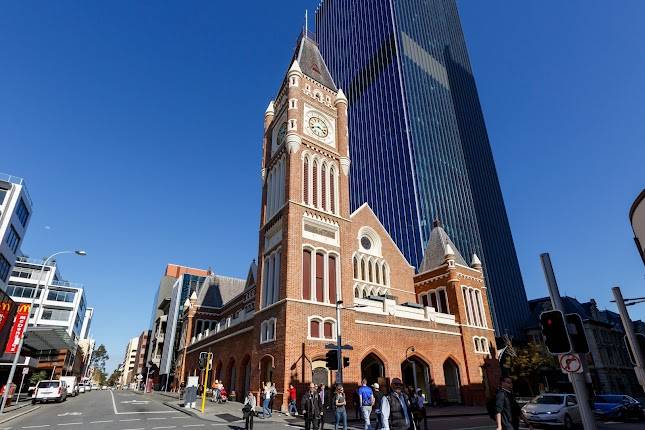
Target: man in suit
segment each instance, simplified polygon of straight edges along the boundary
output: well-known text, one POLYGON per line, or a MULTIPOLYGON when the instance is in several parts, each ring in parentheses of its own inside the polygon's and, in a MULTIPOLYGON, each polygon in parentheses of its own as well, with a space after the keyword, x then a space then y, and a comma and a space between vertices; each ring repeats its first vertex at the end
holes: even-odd
POLYGON ((316 384, 310 383, 308 392, 304 394, 301 400, 301 407, 305 421, 305 430, 318 430, 323 412, 323 407, 321 399, 316 389, 316 384))

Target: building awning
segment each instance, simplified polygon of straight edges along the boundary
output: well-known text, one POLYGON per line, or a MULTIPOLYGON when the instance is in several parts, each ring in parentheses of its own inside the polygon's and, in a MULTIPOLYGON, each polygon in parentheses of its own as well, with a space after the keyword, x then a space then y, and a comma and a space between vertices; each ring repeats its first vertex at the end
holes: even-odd
POLYGON ((66 327, 29 327, 29 328, 25 335, 24 343, 28 348, 39 351, 46 350, 74 349, 75 343, 67 332, 66 327))

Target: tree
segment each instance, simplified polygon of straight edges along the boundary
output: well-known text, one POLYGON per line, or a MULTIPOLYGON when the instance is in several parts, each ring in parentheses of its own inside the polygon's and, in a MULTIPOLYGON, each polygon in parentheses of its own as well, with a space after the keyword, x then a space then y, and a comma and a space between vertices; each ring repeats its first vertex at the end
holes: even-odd
POLYGON ((539 384, 544 382, 542 378, 545 374, 555 370, 557 372, 557 361, 546 349, 544 345, 532 342, 520 347, 515 347, 516 356, 510 359, 510 374, 512 379, 516 381, 522 382, 532 397, 538 390, 539 384))
POLYGON ((105 367, 106 363, 109 359, 109 356, 105 347, 102 343, 93 351, 90 363, 91 366, 97 369, 100 369, 103 374, 106 374, 105 367))
POLYGON ((94 375, 93 373, 92 380, 100 386, 107 385, 107 376, 105 372, 98 368, 95 368, 94 375))
POLYGON ((32 385, 36 385, 39 381, 48 379, 47 372, 43 371, 40 372, 34 372, 29 379, 29 383, 32 385))
POLYGON ((116 386, 122 374, 121 370, 116 369, 113 372, 110 376, 107 381, 107 385, 110 386, 116 386))

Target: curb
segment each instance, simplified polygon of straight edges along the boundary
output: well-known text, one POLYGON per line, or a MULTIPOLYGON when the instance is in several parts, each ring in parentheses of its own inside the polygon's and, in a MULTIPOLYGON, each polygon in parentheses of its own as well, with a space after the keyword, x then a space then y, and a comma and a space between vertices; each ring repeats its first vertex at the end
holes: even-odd
POLYGON ((14 419, 28 414, 40 408, 42 406, 40 405, 36 405, 30 409, 24 410, 26 411, 19 412, 14 415, 10 416, 0 420, 0 424, 1 424, 5 423, 14 419))
POLYGON ((176 410, 185 414, 204 421, 210 421, 195 413, 188 409, 179 406, 171 402, 162 402, 164 405, 176 410))

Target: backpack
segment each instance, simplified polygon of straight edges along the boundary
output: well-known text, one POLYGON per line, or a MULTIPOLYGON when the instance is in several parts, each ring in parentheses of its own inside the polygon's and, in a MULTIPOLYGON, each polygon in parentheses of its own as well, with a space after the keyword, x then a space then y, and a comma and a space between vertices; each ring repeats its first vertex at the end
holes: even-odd
POLYGON ((488 416, 493 420, 496 421, 497 412, 496 401, 496 397, 490 397, 486 402, 486 408, 488 416))

